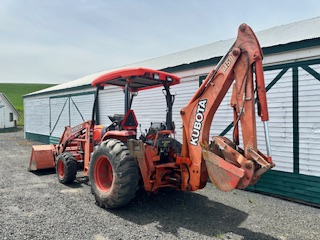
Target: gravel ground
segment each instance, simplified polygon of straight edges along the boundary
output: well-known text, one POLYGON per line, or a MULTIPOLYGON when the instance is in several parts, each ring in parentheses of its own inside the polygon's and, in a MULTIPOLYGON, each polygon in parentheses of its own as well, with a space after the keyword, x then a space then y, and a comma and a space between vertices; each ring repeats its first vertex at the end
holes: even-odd
POLYGON ((0 133, 0 161, 1 165, 0 172, 2 179, 0 186, 0 239, 91 239, 95 240, 112 239, 262 239, 319 239, 320 233, 320 209, 254 193, 237 190, 227 193, 217 190, 209 183, 205 189, 193 193, 183 192, 164 192, 150 195, 143 193, 127 206, 116 210, 105 210, 94 204, 94 198, 91 194, 88 181, 80 176, 76 182, 68 186, 59 183, 52 171, 48 171, 35 174, 27 171, 31 150, 32 143, 23 139, 23 131, 12 133, 0 133))

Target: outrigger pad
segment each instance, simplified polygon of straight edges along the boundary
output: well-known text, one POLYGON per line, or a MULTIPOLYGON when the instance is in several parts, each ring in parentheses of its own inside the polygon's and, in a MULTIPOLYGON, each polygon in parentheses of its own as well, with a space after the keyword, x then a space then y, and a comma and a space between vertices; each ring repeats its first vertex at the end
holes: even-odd
POLYGON ((28 170, 30 171, 34 171, 42 169, 48 169, 53 168, 55 167, 55 163, 54 159, 53 150, 55 149, 54 145, 36 145, 32 146, 32 151, 29 166, 28 170))
POLYGON ((208 150, 202 149, 203 157, 205 161, 207 169, 208 174, 211 181, 217 188, 223 191, 228 191, 232 190, 236 188, 241 178, 244 176, 245 172, 244 170, 226 161, 222 158, 208 150))

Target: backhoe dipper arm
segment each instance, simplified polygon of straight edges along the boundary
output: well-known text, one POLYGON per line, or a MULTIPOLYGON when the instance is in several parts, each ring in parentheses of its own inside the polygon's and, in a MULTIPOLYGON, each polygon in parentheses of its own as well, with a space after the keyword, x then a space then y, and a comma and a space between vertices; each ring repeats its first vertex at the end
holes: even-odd
MULTIPOLYGON (((237 38, 234 44, 226 55, 224 56, 215 69, 210 72, 207 77, 186 107, 182 109, 180 113, 182 118, 183 126, 183 143, 181 155, 178 160, 182 167, 182 189, 191 190, 195 190, 204 187, 208 174, 213 184, 214 184, 220 189, 226 191, 236 188, 245 188, 250 184, 254 184, 259 178, 261 174, 274 166, 271 158, 269 140, 267 139, 268 156, 264 156, 257 148, 255 105, 253 73, 255 68, 257 95, 257 101, 260 105, 261 111, 261 118, 264 122, 268 121, 268 113, 266 97, 266 93, 262 63, 263 54, 258 41, 251 28, 245 24, 241 24, 239 28, 237 38), (231 106, 234 110, 234 142, 231 141, 224 137, 213 137, 213 144, 208 146, 210 127, 215 113, 228 90, 234 81, 233 92, 231 100, 231 106), (243 150, 237 147, 238 143, 238 125, 239 121, 242 127, 243 150)), ((265 137, 269 138, 268 133, 265 137)))

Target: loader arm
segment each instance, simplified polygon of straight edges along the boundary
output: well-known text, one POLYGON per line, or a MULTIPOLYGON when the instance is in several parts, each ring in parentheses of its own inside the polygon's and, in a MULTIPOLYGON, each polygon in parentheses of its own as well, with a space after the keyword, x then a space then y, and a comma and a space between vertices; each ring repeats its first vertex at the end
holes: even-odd
POLYGON ((231 48, 218 64, 216 68, 210 72, 198 90, 185 108, 180 111, 183 124, 183 142, 181 155, 178 159, 178 163, 182 165, 182 189, 190 190, 194 191, 205 186, 208 174, 213 184, 221 190, 227 191, 237 188, 245 188, 250 184, 254 184, 259 178, 261 174, 274 166, 271 157, 270 148, 267 130, 268 113, 262 61, 263 56, 261 48, 257 39, 251 28, 245 24, 239 26, 237 39, 231 48), (228 138, 218 136, 213 138, 213 142, 209 145, 209 137, 210 127, 215 113, 233 82, 233 91, 231 101, 231 106, 234 110, 234 124, 233 141, 226 139, 228 138), (268 156, 263 155, 257 148, 257 142, 255 105, 258 101, 261 118, 265 125, 267 142, 268 156), (241 123, 242 131, 243 145, 244 149, 238 148, 239 142, 238 124, 241 123), (254 90, 256 84, 257 100, 254 95, 254 90), (253 77, 255 71, 255 84, 253 77))

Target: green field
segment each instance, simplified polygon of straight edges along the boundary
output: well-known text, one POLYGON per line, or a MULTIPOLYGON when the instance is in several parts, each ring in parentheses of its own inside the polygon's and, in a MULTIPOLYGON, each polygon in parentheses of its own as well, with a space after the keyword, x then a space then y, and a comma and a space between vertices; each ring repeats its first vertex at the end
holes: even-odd
POLYGON ((23 114, 24 115, 23 101, 22 97, 27 94, 33 92, 53 86, 55 85, 53 84, 27 84, 17 83, 19 84, 13 83, 0 83, 0 92, 3 92, 8 97, 11 102, 20 113, 21 115, 19 118, 18 124, 19 126, 23 126, 24 124, 23 114))

